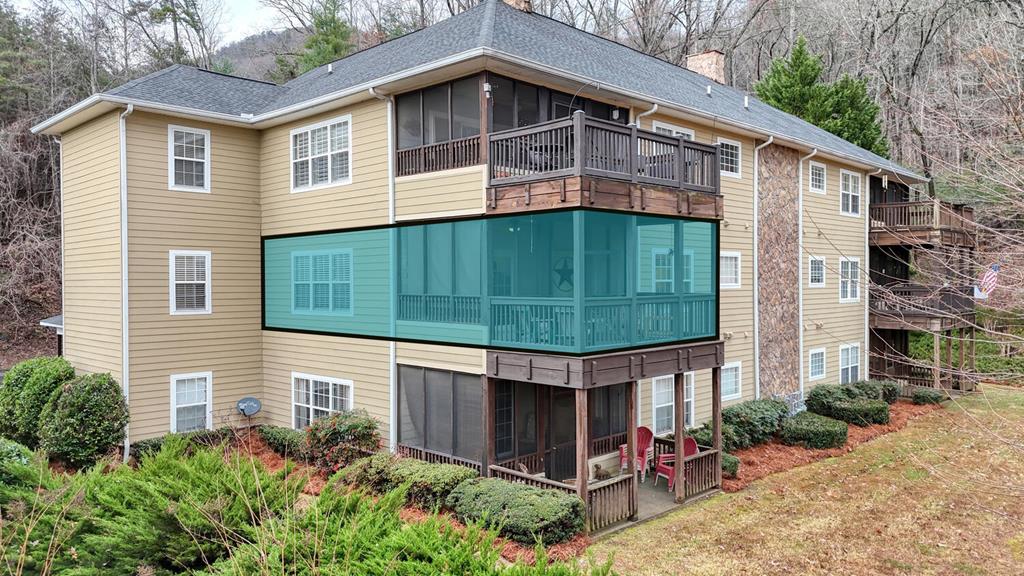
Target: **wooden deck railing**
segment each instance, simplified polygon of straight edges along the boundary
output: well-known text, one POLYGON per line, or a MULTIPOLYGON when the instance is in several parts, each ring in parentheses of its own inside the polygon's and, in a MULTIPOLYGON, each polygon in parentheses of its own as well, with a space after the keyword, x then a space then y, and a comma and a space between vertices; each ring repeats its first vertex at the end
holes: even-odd
POLYGON ((489 179, 492 186, 522 183, 561 177, 587 175, 631 182, 660 185, 713 194, 719 193, 719 170, 718 147, 687 140, 585 116, 581 111, 572 116, 526 127, 493 133, 488 136, 489 179))
POLYGON ((974 234, 975 229, 973 208, 967 206, 934 200, 871 204, 870 209, 871 227, 876 230, 893 229, 952 229, 961 230, 969 234, 974 234))
POLYGON ((870 306, 873 311, 891 316, 937 316, 960 315, 974 311, 974 301, 968 288, 923 286, 909 283, 889 286, 871 286, 870 306))
POLYGON ((403 320, 448 323, 456 323, 477 324, 481 323, 481 296, 475 296, 410 294, 399 294, 398 299, 398 319, 403 320))
POLYGON ((481 164, 480 149, 481 137, 478 135, 464 138, 410 148, 397 150, 396 163, 396 176, 405 176, 428 172, 445 170, 481 164))
POLYGON ((396 452, 400 455, 418 459, 426 462, 433 463, 454 464, 474 469, 478 472, 482 472, 483 467, 481 461, 477 460, 476 461, 423 448, 409 446, 401 444, 397 444, 396 452))
POLYGON ((573 485, 548 479, 543 477, 525 473, 498 465, 491 465, 489 469, 492 477, 500 478, 509 481, 540 488, 557 490, 571 494, 576 494, 576 487, 573 485))
POLYGON ((635 475, 627 474, 596 482, 588 486, 587 499, 587 521, 589 530, 598 531, 618 522, 634 517, 637 513, 638 507, 637 495, 634 486, 636 479, 635 475))
MULTIPOLYGON (((910 397, 915 387, 935 387, 935 375, 933 367, 922 362, 917 363, 905 357, 892 354, 873 354, 869 360, 869 374, 871 378, 886 379, 901 381, 907 385, 902 388, 901 396, 910 397)), ((951 371, 943 369, 939 371, 939 386, 947 388, 954 388, 964 383, 964 376, 957 371, 951 371)))
POLYGON ((684 458, 684 498, 687 500, 720 488, 718 481, 720 465, 719 454, 717 450, 702 447, 700 453, 684 458))

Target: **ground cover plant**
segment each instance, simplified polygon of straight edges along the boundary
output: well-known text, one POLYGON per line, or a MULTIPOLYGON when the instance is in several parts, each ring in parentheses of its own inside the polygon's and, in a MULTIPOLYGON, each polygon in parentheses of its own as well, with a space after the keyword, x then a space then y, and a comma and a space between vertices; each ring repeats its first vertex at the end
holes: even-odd
POLYGON ((479 478, 461 482, 448 497, 447 504, 463 522, 479 522, 489 527, 500 529, 501 534, 517 542, 529 544, 536 542, 551 544, 567 540, 582 531, 584 526, 584 504, 577 496, 557 491, 538 488, 494 478, 479 478))

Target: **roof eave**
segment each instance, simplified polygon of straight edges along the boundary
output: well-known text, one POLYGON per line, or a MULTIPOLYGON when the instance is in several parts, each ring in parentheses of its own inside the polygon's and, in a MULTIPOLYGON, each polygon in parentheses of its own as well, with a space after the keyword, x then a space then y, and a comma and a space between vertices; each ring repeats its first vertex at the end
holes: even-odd
POLYGON ((251 116, 227 114, 193 108, 157 103, 150 101, 101 93, 94 95, 32 127, 31 132, 35 134, 59 135, 105 112, 131 104, 138 110, 157 112, 180 117, 196 117, 216 123, 240 125, 251 124, 251 116))

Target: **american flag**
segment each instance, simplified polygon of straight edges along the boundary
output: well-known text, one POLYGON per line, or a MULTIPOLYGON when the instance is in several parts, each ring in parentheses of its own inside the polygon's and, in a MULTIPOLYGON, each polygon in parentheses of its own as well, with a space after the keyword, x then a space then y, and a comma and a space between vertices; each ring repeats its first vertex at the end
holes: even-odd
POLYGON ((986 297, 990 295, 995 288, 997 284, 998 273, 1000 269, 1000 264, 992 264, 981 276, 979 282, 978 291, 986 297))

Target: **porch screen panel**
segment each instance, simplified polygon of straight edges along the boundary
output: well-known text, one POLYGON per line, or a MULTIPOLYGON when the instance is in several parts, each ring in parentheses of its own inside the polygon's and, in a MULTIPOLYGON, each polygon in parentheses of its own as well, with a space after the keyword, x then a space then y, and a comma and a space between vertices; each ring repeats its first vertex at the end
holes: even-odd
POLYGON ((399 396, 398 400, 399 434, 398 441, 403 444, 416 447, 424 447, 426 420, 425 407, 424 378, 423 369, 405 366, 399 366, 399 396))
POLYGON ((426 396, 425 400, 426 420, 426 440, 425 444, 428 449, 448 454, 452 453, 453 443, 453 389, 451 372, 436 370, 425 370, 425 384, 426 396))
POLYGON ((444 454, 449 454, 476 461, 481 457, 483 436, 482 425, 482 390, 479 376, 448 371, 399 365, 399 391, 397 402, 399 429, 398 441, 402 445, 425 449, 444 454))
POLYGON ((482 399, 482 387, 480 377, 475 375, 454 373, 454 452, 456 456, 473 460, 479 460, 482 455, 483 438, 482 413, 483 408, 482 399))

